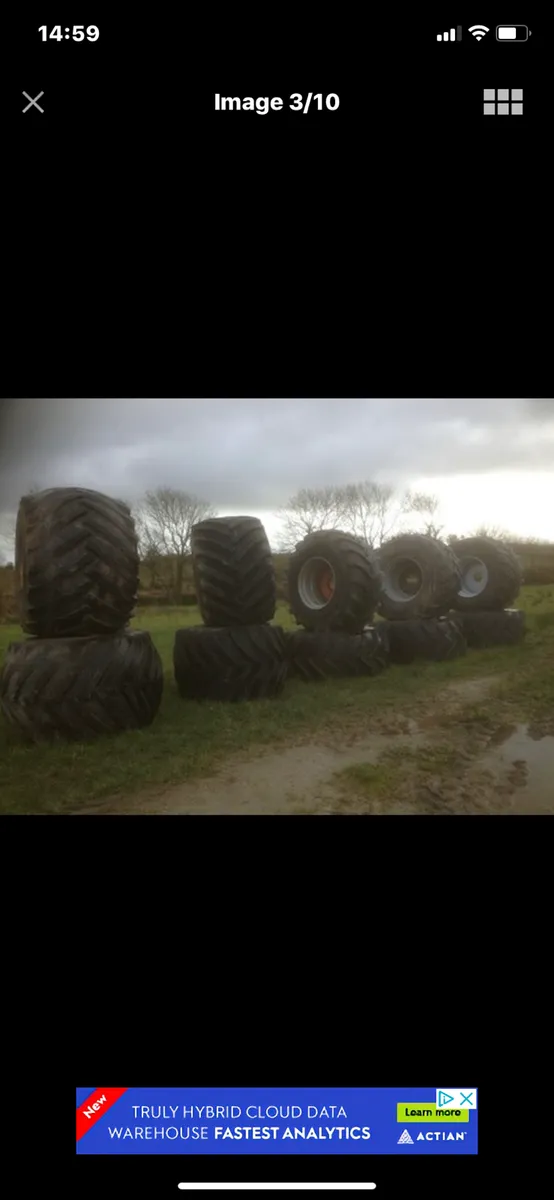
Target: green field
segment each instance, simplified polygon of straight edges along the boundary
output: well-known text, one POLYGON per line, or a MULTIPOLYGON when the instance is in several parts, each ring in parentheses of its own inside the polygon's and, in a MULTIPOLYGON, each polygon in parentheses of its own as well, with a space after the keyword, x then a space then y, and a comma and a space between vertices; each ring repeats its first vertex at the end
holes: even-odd
MULTIPOLYGON (((349 735, 362 728, 371 728, 372 717, 386 713, 412 713, 448 680, 488 676, 499 677, 485 705, 469 705, 465 717, 478 723, 509 719, 549 723, 554 719, 554 586, 524 587, 517 605, 527 611, 529 632, 522 646, 468 652, 467 657, 445 664, 424 663, 415 667, 392 667, 380 677, 309 685, 290 679, 278 700, 252 702, 240 705, 202 704, 180 700, 173 681, 172 650, 175 629, 200 622, 198 609, 146 609, 132 621, 133 627, 149 629, 165 664, 166 683, 160 712, 151 727, 90 743, 17 744, 0 718, 0 810, 5 813, 78 813, 80 806, 107 796, 128 795, 205 775, 231 756, 247 757, 250 750, 263 746, 290 746, 318 738, 324 744, 327 735, 344 729, 349 735)), ((22 637, 17 625, 0 625, 0 663, 7 644, 22 637)), ((294 627, 285 604, 279 604, 276 623, 294 627)))

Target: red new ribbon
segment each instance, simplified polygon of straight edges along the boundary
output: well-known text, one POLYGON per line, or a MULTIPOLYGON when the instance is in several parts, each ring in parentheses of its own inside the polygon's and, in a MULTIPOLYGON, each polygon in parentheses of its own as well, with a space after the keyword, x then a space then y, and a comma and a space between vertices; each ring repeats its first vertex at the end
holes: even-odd
POLYGON ((76 1137, 78 1141, 114 1103, 126 1092, 129 1088, 97 1088, 76 1111, 76 1137))

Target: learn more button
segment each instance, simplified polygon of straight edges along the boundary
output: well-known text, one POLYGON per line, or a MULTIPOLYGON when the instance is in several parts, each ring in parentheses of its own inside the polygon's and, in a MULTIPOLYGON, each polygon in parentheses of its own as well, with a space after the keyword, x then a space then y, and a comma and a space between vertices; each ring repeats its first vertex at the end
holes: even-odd
POLYGON ((435 1103, 425 1102, 397 1103, 397 1122, 436 1123, 469 1123, 469 1109, 439 1109, 435 1103))

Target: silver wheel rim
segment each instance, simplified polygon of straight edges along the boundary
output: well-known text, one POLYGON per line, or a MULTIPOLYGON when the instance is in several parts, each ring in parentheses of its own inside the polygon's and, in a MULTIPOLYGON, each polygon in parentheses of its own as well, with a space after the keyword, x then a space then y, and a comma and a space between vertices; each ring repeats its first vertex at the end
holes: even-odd
POLYGON ((325 608, 333 598, 336 584, 334 571, 330 563, 323 557, 314 557, 307 560, 303 565, 298 575, 297 586, 298 593, 303 604, 309 609, 318 610, 325 608), (326 594, 329 586, 332 594, 326 594), (322 588, 322 581, 325 581, 325 589, 322 588))
POLYGON ((418 595, 423 586, 423 571, 419 563, 414 559, 406 557, 395 559, 392 564, 385 569, 383 583, 383 591, 388 598, 396 602, 408 602, 418 595))
POLYGON ((461 572, 461 583, 458 591, 458 595, 463 598, 470 598, 482 594, 488 584, 489 576, 488 570, 484 562, 478 558, 474 557, 470 557, 459 560, 461 572))

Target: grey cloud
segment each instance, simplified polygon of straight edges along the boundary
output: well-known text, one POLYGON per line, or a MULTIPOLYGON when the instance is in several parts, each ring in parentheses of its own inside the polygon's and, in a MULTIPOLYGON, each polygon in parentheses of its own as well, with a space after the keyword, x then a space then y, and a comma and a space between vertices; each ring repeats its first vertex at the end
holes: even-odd
POLYGON ((220 509, 270 510, 281 506, 297 488, 370 478, 404 485, 416 477, 509 469, 544 470, 554 469, 554 402, 544 399, 384 400, 376 399, 320 400, 167 400, 47 400, 25 399, 4 401, 0 414, 0 511, 13 512, 23 491, 32 483, 43 487, 77 483, 135 500, 147 489, 166 484, 198 493, 220 509))

